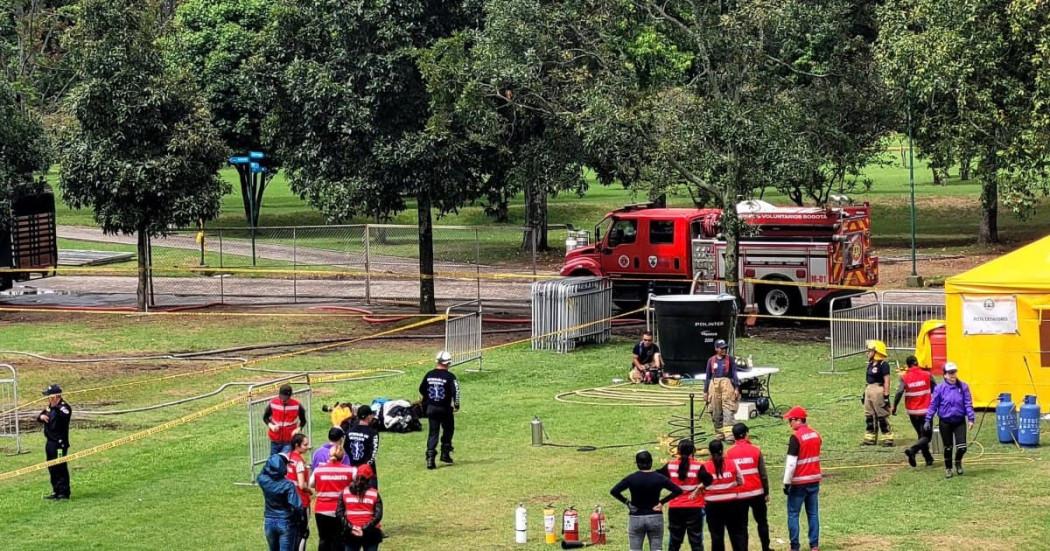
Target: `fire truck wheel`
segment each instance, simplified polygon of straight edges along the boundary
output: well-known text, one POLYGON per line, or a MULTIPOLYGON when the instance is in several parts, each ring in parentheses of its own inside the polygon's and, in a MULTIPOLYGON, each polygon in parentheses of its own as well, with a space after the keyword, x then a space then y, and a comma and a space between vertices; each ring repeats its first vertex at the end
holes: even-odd
POLYGON ((765 286, 761 288, 758 302, 762 314, 774 316, 785 316, 795 312, 799 302, 797 294, 794 290, 786 287, 765 286))

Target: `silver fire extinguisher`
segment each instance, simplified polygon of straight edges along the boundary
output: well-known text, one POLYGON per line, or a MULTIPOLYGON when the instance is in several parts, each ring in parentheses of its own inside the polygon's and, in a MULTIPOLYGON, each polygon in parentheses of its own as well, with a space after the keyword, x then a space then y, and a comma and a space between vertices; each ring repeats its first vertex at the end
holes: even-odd
POLYGON ((544 438, 543 434, 544 432, 542 421, 538 417, 534 417, 531 423, 532 446, 544 446, 544 438))

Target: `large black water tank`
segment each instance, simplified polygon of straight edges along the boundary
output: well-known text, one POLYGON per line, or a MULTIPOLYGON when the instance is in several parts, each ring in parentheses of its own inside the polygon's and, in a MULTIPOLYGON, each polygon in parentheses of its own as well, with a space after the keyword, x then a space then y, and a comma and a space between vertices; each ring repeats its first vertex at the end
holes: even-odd
POLYGON ((651 297, 651 304, 654 309, 656 335, 667 372, 694 375, 703 373, 706 360, 714 353, 714 342, 720 338, 733 345, 733 317, 736 311, 736 303, 734 297, 728 294, 713 295, 664 295, 651 297))

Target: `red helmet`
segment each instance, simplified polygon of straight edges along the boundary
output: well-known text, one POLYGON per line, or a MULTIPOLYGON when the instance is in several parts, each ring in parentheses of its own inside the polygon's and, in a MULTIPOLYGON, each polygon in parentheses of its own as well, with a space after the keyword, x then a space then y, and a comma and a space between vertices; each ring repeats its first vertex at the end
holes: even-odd
POLYGON ((799 419, 803 420, 807 419, 807 413, 805 409, 800 406, 795 406, 788 410, 784 416, 784 419, 790 420, 793 419, 799 419))

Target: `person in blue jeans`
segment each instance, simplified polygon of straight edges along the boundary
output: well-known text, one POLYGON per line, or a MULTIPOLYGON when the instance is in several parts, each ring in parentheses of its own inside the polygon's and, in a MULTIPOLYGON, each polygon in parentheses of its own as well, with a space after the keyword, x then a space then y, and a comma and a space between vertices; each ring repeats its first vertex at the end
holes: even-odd
POLYGON ((257 478, 257 483, 263 493, 265 502, 264 513, 264 531, 270 551, 294 551, 298 540, 299 526, 304 523, 303 513, 304 507, 294 484, 286 478, 288 459, 282 454, 272 454, 257 478))
POLYGON ((802 407, 796 406, 789 410, 785 416, 794 432, 789 441, 784 474, 784 492, 787 497, 787 511, 790 546, 792 550, 800 550, 800 533, 799 518, 803 506, 805 506, 808 524, 808 538, 811 551, 817 551, 819 544, 819 487, 822 476, 820 464, 820 454, 822 442, 820 435, 807 425, 807 412, 802 407))

